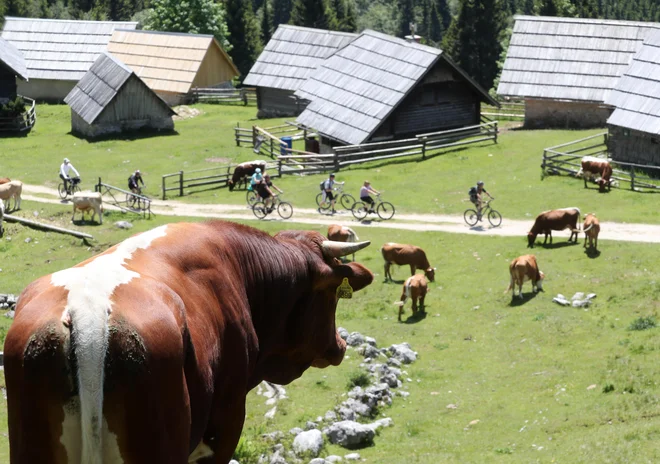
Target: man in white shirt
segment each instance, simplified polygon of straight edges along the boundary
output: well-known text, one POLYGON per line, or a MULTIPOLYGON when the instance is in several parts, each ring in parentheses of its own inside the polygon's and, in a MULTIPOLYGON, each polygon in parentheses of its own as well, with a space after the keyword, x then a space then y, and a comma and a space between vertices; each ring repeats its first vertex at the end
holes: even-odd
POLYGON ((326 199, 331 202, 332 212, 333 214, 336 213, 335 206, 335 198, 333 192, 334 185, 335 181, 335 174, 331 173, 329 177, 324 184, 324 191, 326 199))
POLYGON ((79 173, 75 168, 70 162, 68 158, 64 158, 63 162, 60 167, 60 171, 59 176, 63 180, 65 189, 68 191, 68 183, 71 179, 69 173, 72 169, 76 177, 80 177, 79 173))

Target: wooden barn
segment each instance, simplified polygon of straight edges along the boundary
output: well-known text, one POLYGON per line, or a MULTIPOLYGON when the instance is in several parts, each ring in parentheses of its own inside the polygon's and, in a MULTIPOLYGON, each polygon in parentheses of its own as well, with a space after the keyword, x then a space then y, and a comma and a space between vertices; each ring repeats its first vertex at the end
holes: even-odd
POLYGON ((577 128, 604 127, 613 110, 606 102, 610 93, 628 66, 633 56, 641 47, 644 40, 660 26, 654 23, 591 19, 525 16, 516 16, 514 28, 497 91, 498 95, 525 99, 525 126, 533 128, 577 128))
POLYGON ((28 76, 24 58, 22 53, 10 43, 0 37, 0 104, 9 100, 13 100, 17 95, 17 78, 24 81, 28 81, 28 76))
POLYGON ((499 106, 479 85, 438 49, 397 38, 367 29, 357 38, 325 61, 309 78, 295 94, 311 102, 297 119, 298 123, 317 131, 322 136, 321 151, 326 153, 330 147, 343 144, 351 145, 406 138, 420 134, 480 124, 480 110, 481 102, 499 106))
POLYGON ((88 21, 59 20, 6 17, 1 36, 22 52, 25 58, 29 80, 18 82, 18 94, 42 101, 61 102, 93 64, 101 52, 105 51, 113 31, 117 28, 134 29, 138 23, 134 22, 88 21))
POLYGON ((89 70, 66 97, 65 101, 71 108, 72 132, 90 138, 140 129, 163 130, 171 130, 175 127, 172 118, 175 112, 157 95, 129 68, 110 54, 102 53, 89 70))
POLYGON ((649 36, 605 102, 616 108, 607 122, 609 130, 608 147, 612 160, 645 165, 660 166, 660 29, 649 36))
POLYGON ((243 83, 244 85, 256 87, 257 91, 258 118, 289 116, 298 116, 308 102, 297 99, 294 94, 308 77, 324 60, 356 38, 358 34, 331 31, 288 25, 280 25, 253 66, 243 83))
POLYGON ((190 98, 192 89, 196 87, 207 88, 229 83, 240 73, 229 56, 213 36, 196 34, 159 32, 138 30, 116 30, 108 45, 108 51, 127 65, 154 91, 169 104, 173 106, 187 102, 190 98))

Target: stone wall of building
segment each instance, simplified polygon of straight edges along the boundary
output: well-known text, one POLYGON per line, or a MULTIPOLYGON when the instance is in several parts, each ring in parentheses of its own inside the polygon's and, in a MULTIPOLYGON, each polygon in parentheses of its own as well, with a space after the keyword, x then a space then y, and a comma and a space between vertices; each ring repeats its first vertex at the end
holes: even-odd
POLYGON ((605 127, 607 121, 613 110, 613 108, 596 103, 570 102, 566 101, 546 100, 527 98, 525 101, 525 127, 533 129, 559 128, 570 129, 579 129, 605 127))

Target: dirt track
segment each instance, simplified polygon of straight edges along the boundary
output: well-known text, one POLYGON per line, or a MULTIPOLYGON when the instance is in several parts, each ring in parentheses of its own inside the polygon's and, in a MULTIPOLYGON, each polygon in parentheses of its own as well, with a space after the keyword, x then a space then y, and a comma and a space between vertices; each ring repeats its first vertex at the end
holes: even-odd
MULTIPOLYGON (((296 208, 294 205, 294 216, 286 222, 316 225, 327 225, 337 223, 357 228, 381 228, 423 231, 439 231, 443 232, 498 236, 515 236, 524 237, 530 229, 533 219, 525 220, 512 220, 504 218, 502 225, 496 228, 490 227, 486 220, 471 228, 466 225, 461 216, 413 214, 396 214, 394 219, 389 221, 379 221, 376 215, 369 216, 373 220, 360 223, 354 219, 349 211, 343 211, 333 216, 319 214, 315 209, 296 208)), ((154 200, 152 202, 152 211, 158 215, 199 217, 258 221, 247 206, 218 204, 209 205, 184 203, 172 200, 154 200)), ((599 240, 609 240, 660 243, 660 225, 602 222, 599 240)), ((55 189, 39 186, 23 185, 23 199, 40 202, 62 204, 55 189), (35 194, 48 196, 35 196, 35 194)), ((271 215, 264 221, 283 221, 276 215, 271 215)), ((563 237, 569 234, 565 231, 556 233, 556 237, 563 237)))

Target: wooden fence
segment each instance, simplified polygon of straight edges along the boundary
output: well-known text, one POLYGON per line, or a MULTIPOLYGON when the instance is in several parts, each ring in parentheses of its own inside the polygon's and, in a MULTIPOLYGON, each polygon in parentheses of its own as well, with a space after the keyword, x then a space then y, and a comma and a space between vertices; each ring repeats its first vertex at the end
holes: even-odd
POLYGON ((144 217, 150 218, 152 213, 150 208, 151 206, 151 200, 146 196, 133 193, 133 192, 103 183, 99 176, 98 182, 95 186, 95 191, 102 193, 103 201, 116 207, 125 212, 140 214, 144 217))
POLYGON ((31 106, 27 111, 20 115, 15 117, 0 117, 0 131, 7 132, 23 132, 30 131, 36 122, 36 109, 35 100, 25 97, 21 97, 31 106))
POLYGON ((201 103, 235 104, 241 104, 245 106, 251 105, 252 106, 256 105, 256 89, 247 87, 239 88, 200 88, 194 87, 191 92, 193 101, 201 103))
POLYGON ((483 105, 481 114, 488 117, 492 117, 501 120, 524 120, 525 116, 525 104, 524 100, 513 100, 499 99, 500 106, 499 108, 488 105, 483 105))
MULTIPOLYGON (((542 167, 542 176, 563 174, 577 176, 580 169, 582 156, 590 156, 608 159, 607 141, 608 133, 604 132, 592 136, 544 149, 542 167)), ((611 179, 619 182, 619 186, 623 183, 629 184, 631 189, 637 191, 648 190, 660 190, 660 167, 609 160, 613 167, 613 174, 611 179)))

